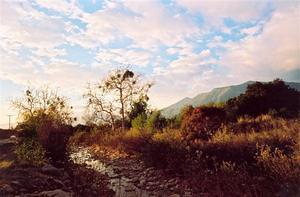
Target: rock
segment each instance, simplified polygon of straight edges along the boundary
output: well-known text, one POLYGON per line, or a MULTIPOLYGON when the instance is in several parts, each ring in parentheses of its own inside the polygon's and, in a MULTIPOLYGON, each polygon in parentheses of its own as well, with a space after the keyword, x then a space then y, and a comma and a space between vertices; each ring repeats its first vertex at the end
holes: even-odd
POLYGON ((14 192, 14 190, 10 185, 6 184, 5 184, 1 186, 0 189, 0 194, 9 194, 14 192))
POLYGON ((50 175, 56 176, 60 176, 62 175, 62 171, 60 169, 56 168, 51 165, 46 165, 44 166, 43 166, 41 170, 42 170, 43 173, 50 175))
POLYGON ((180 195, 178 194, 171 194, 173 195, 169 195, 169 197, 180 197, 180 195))
POLYGON ((140 182, 141 185, 143 185, 147 182, 146 181, 145 179, 141 179, 140 182))
POLYGON ((11 185, 14 187, 21 187, 24 185, 22 184, 18 181, 11 181, 11 185))
POLYGON ((55 189, 57 190, 48 191, 44 191, 38 194, 38 195, 48 197, 69 197, 73 196, 69 193, 59 189, 55 189))

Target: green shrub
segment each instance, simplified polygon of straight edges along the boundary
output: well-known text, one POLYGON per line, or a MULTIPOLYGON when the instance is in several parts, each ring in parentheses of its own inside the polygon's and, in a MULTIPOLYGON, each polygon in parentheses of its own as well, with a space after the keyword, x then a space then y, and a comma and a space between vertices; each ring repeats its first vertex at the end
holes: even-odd
POLYGON ((144 128, 145 128, 145 123, 146 125, 147 118, 146 114, 142 113, 144 114, 140 114, 131 121, 132 128, 136 129, 140 129, 140 130, 144 128))
POLYGON ((165 118, 161 116, 161 115, 160 111, 155 111, 151 113, 146 122, 146 129, 152 132, 157 130, 161 130, 166 126, 166 122, 167 123, 165 118))
POLYGON ((36 139, 32 138, 23 138, 22 142, 17 147, 15 152, 17 156, 17 160, 22 164, 27 164, 35 166, 40 166, 46 163, 47 161, 46 156, 46 152, 42 146, 36 139))

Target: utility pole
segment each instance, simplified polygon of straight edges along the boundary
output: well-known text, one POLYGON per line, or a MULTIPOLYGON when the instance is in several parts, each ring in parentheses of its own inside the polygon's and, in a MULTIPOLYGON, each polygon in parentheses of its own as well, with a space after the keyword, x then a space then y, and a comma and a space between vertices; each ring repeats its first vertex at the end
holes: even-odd
POLYGON ((9 129, 8 127, 9 131, 11 128, 11 117, 14 115, 7 115, 9 118, 9 129))

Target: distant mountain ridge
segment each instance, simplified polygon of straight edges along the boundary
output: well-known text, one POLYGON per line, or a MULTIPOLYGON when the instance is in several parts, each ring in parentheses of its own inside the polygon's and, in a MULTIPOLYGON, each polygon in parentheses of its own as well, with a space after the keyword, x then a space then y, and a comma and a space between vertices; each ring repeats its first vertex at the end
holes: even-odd
MULTIPOLYGON (((187 97, 167 107, 162 109, 161 112, 162 116, 169 118, 173 117, 180 113, 181 109, 186 106, 191 105, 195 107, 197 106, 204 105, 210 103, 216 103, 225 102, 231 98, 238 96, 246 91, 248 85, 251 84, 255 83, 255 81, 248 81, 246 82, 238 85, 234 85, 225 87, 215 88, 210 91, 211 92, 201 93, 192 98, 187 97)), ((292 88, 297 90, 300 91, 300 83, 298 82, 285 82, 285 84, 286 84, 292 88)))

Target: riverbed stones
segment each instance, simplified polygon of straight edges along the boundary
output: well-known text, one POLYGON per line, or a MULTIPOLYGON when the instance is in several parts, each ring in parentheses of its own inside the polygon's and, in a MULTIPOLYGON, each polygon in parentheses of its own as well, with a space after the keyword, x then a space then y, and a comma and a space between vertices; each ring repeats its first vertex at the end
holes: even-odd
POLYGON ((167 197, 182 197, 178 194, 172 194, 167 197))
POLYGON ((131 195, 131 189, 127 190, 130 188, 134 189, 133 193, 139 196, 142 192, 144 194, 141 196, 150 196, 151 193, 154 196, 166 196, 175 195, 172 197, 178 197, 174 194, 185 197, 184 193, 185 191, 180 188, 186 188, 184 183, 177 177, 169 177, 168 173, 164 170, 158 170, 153 167, 146 167, 143 162, 134 157, 108 159, 101 155, 98 157, 88 158, 88 156, 82 160, 97 159, 104 164, 105 168, 101 173, 105 173, 110 174, 110 184, 115 191, 124 191, 126 192, 121 194, 124 196, 131 195), (115 184, 118 182, 120 184, 115 184))
POLYGON ((71 193, 66 192, 60 189, 55 189, 57 190, 48 191, 44 191, 38 194, 37 196, 53 197, 70 197, 72 196, 71 193))
POLYGON ((53 166, 49 164, 44 166, 43 166, 41 170, 43 173, 50 175, 57 176, 61 176, 63 173, 60 169, 56 168, 53 166))

